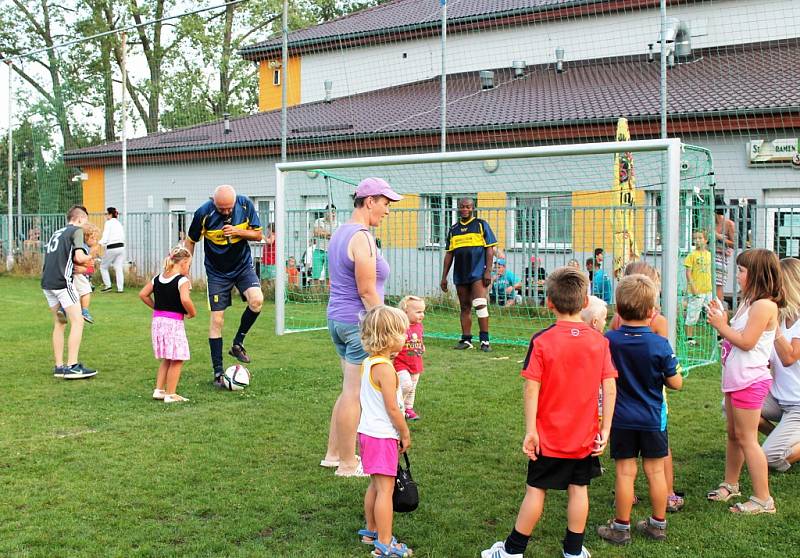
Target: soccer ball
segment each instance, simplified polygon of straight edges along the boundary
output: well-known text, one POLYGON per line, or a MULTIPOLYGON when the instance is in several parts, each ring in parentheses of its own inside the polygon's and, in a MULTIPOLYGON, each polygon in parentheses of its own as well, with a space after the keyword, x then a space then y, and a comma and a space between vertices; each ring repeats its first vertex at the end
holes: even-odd
POLYGON ((233 391, 242 390, 249 386, 251 377, 250 372, 243 366, 238 364, 229 367, 224 373, 222 377, 222 382, 226 389, 233 391))

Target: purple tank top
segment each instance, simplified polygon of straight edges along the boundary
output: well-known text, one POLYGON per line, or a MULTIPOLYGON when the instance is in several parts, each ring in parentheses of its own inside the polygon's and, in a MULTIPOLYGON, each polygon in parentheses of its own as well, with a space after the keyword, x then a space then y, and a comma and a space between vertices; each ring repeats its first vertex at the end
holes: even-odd
MULTIPOLYGON (((359 316, 365 309, 358 292, 355 277, 355 264, 348 256, 348 246, 353 236, 360 231, 368 232, 367 228, 360 224, 348 223, 342 225, 335 231, 330 240, 328 250, 328 266, 330 281, 330 294, 327 315, 329 319, 345 323, 358 324, 359 316)), ((384 284, 390 272, 389 264, 378 254, 376 264, 376 289, 381 300, 384 300, 384 284)))

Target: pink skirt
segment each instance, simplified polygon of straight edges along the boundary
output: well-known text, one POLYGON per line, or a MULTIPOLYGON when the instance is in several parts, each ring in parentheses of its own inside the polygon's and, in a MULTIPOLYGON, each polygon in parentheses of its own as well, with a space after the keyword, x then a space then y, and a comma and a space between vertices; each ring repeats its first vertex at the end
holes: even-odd
POLYGON ((391 438, 386 439, 382 438, 377 438, 360 433, 358 435, 362 465, 364 472, 371 475, 375 474, 393 477, 396 477, 399 457, 398 440, 391 438))
POLYGON ((171 318, 154 316, 152 320, 151 334, 154 354, 157 359, 164 359, 182 361, 189 360, 190 356, 189 346, 185 331, 183 320, 171 318))

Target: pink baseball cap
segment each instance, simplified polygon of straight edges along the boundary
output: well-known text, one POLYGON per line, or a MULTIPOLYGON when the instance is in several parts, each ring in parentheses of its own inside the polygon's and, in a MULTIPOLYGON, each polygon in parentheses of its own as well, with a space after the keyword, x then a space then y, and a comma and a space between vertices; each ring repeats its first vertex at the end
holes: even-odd
POLYGON ((399 201, 403 199, 403 197, 392 190, 388 183, 383 179, 375 177, 367 177, 358 184, 355 194, 355 199, 371 196, 384 196, 391 201, 399 201))

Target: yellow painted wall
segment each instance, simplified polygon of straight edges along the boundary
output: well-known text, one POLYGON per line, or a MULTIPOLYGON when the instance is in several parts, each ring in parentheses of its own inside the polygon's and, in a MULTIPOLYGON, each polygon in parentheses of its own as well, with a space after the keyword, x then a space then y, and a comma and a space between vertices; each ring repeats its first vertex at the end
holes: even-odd
MULTIPOLYGON (((613 233, 613 223, 615 203, 614 193, 610 191, 599 192, 593 191, 577 191, 572 193, 573 217, 573 251, 592 252, 594 248, 601 247, 605 248, 607 252, 612 252, 614 240, 613 233)), ((634 216, 634 233, 640 252, 644 249, 645 233, 644 211, 635 211, 634 216)), ((640 205, 645 205, 645 192, 641 190, 635 190, 635 204, 640 205)))
POLYGON ((506 217, 509 212, 507 210, 497 211, 481 208, 506 208, 508 204, 507 194, 504 192, 479 192, 477 195, 477 201, 478 217, 488 222, 498 241, 498 246, 505 251, 507 247, 506 242, 506 217))
POLYGON ((83 181, 83 204, 90 213, 105 213, 105 200, 104 167, 86 167, 81 170, 88 175, 87 179, 83 181))
MULTIPOLYGON (((259 62, 259 111, 267 111, 281 108, 281 85, 273 85, 273 73, 276 68, 271 68, 270 63, 280 63, 280 60, 265 60, 259 62)), ((300 72, 301 62, 299 56, 289 58, 286 72, 287 88, 287 106, 293 106, 300 103, 301 88, 300 85, 300 72)))
POLYGON ((375 237, 381 240, 382 248, 419 248, 425 240, 417 237, 420 214, 420 196, 415 194, 403 194, 403 200, 391 204, 390 214, 375 231, 375 237), (412 209, 416 211, 401 211, 404 209, 412 209))

